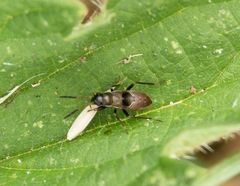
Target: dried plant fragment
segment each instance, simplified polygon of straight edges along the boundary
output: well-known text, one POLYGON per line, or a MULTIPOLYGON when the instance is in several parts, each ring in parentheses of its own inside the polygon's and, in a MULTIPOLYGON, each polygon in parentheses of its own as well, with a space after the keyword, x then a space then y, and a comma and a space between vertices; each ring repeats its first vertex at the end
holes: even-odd
POLYGON ((80 0, 86 7, 87 8, 87 12, 83 19, 81 23, 84 24, 85 24, 91 20, 95 15, 99 14, 102 10, 103 4, 104 4, 104 0, 80 0))

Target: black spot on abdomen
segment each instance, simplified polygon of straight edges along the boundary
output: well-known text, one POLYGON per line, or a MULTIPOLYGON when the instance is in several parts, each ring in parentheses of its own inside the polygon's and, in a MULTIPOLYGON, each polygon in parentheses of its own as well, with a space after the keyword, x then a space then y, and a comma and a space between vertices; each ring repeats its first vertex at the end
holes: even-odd
POLYGON ((131 94, 129 92, 125 91, 122 93, 122 105, 126 107, 130 106, 131 104, 131 94))

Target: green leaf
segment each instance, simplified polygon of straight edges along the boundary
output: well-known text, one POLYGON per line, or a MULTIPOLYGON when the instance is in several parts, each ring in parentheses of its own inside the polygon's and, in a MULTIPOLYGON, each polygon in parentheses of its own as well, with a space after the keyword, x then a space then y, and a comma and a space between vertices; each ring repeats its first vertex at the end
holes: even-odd
MULTIPOLYGON (((240 93, 239 75, 240 66, 239 45, 240 35, 239 0, 132 0, 110 1, 101 15, 95 19, 91 25, 80 26, 82 7, 77 1, 70 0, 1 0, 0 5, 0 96, 0 148, 0 185, 17 185, 21 184, 38 185, 159 185, 190 185, 204 182, 198 181, 202 176, 212 173, 207 179, 214 183, 225 173, 203 168, 190 162, 171 158, 181 156, 188 150, 236 130, 240 128, 240 93), (126 123, 126 131, 113 116, 111 108, 99 112, 84 133, 76 139, 70 142, 66 141, 66 133, 77 115, 64 119, 65 115, 77 108, 82 109, 89 103, 89 99, 95 92, 107 90, 119 81, 123 82, 120 88, 122 90, 130 84, 137 81, 154 82, 154 86, 135 85, 134 89, 145 92, 152 98, 153 104, 146 109, 129 113, 153 118, 153 120, 124 119, 126 123), (143 54, 134 58, 127 64, 119 64, 120 60, 135 54, 143 54), (59 99, 61 95, 81 96, 81 99, 73 100, 59 99), (192 94, 188 89, 192 86, 196 88, 196 94, 192 94)), ((227 179, 239 173, 238 166, 233 166, 227 179)), ((239 163, 237 158, 230 158, 230 164, 239 163)), ((226 160, 222 165, 229 165, 226 160)))

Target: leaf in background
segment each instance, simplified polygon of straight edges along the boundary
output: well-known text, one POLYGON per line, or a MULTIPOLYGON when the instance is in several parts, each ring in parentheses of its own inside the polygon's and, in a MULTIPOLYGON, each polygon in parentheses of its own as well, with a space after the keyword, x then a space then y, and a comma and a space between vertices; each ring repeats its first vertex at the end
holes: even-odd
MULTIPOLYGON (((28 0, 0 1, 0 55, 0 94, 3 96, 30 78, 35 77, 21 86, 11 97, 10 102, 5 108, 3 103, 0 108, 0 168, 1 174, 0 179, 2 185, 32 184, 37 185, 50 184, 67 185, 121 185, 145 183, 155 185, 160 182, 175 185, 189 185, 194 183, 197 178, 211 171, 185 161, 171 160, 174 140, 183 140, 192 144, 206 143, 205 139, 217 138, 227 126, 238 129, 240 121, 240 105, 239 63, 240 15, 238 9, 240 2, 236 0, 174 0, 166 1, 126 0, 109 2, 103 16, 98 17, 89 27, 81 26, 78 31, 74 30, 79 24, 81 7, 73 0, 32 1, 28 0), (143 91, 150 95, 153 101, 152 106, 137 113, 160 120, 164 122, 127 119, 127 134, 113 116, 111 109, 100 111, 83 135, 71 142, 66 142, 66 134, 75 116, 65 120, 63 119, 66 114, 77 108, 83 109, 88 103, 88 99, 70 100, 59 99, 59 95, 79 95, 83 97, 90 96, 97 91, 104 91, 118 81, 125 79, 122 89, 134 81, 156 82, 157 86, 136 86, 135 89, 143 91), (144 54, 132 59, 131 63, 124 65, 117 63, 132 54, 144 54), (190 94, 189 89, 192 85, 197 89, 197 94, 190 94), (181 137, 181 134, 188 134, 186 139, 181 137), (203 129, 205 138, 201 136, 203 129), (155 176, 152 183, 151 176, 155 176), (171 178, 171 182, 165 181, 171 178)), ((228 178, 237 174, 235 170, 228 178)))

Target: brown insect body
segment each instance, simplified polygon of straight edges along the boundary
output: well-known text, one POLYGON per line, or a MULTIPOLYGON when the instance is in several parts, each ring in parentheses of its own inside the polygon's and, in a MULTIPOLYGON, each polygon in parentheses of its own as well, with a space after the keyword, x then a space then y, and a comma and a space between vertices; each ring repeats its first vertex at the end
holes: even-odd
MULTIPOLYGON (((111 87, 111 93, 110 90, 106 92, 102 93, 96 93, 91 99, 91 104, 88 105, 79 115, 73 123, 71 127, 68 132, 67 137, 68 140, 71 140, 78 136, 88 125, 94 117, 98 110, 100 110, 108 107, 113 108, 114 108, 114 114, 119 121, 122 122, 117 113, 117 109, 121 109, 124 114, 128 117, 130 116, 128 112, 127 113, 127 109, 132 110, 136 110, 144 108, 150 105, 152 102, 149 96, 142 92, 135 91, 131 90, 133 88, 134 84, 132 84, 128 86, 126 90, 122 91, 118 90, 114 90, 115 87, 111 87)), ((133 116, 134 118, 145 119, 151 119, 151 118, 140 116, 133 116)), ((72 96, 60 96, 63 98, 76 98, 78 97, 72 96)), ((139 84, 145 84, 152 85, 153 83, 136 82, 139 84)), ((64 117, 68 117, 74 113, 79 110, 75 110, 68 115, 64 117)))
POLYGON ((149 96, 144 93, 135 91, 130 91, 132 90, 126 91, 120 91, 116 90, 116 91, 101 93, 96 93, 95 96, 92 97, 91 101, 95 104, 102 108, 109 107, 124 109, 136 110, 141 109, 150 105, 152 102, 149 96))

